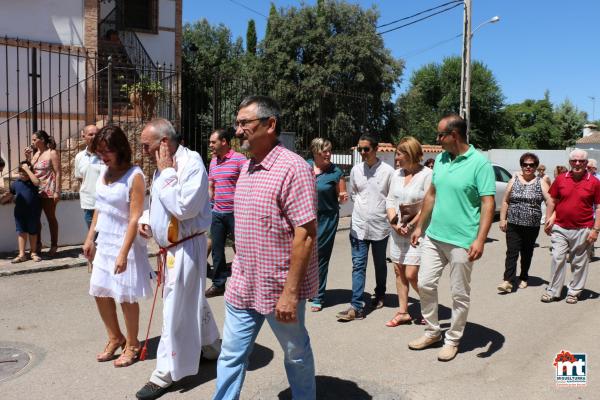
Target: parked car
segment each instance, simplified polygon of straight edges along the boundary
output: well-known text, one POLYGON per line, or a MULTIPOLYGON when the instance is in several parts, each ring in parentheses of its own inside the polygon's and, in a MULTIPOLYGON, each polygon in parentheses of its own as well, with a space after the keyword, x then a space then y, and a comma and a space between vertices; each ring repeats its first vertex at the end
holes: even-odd
POLYGON ((495 208, 495 212, 499 213, 501 208, 504 195, 507 187, 508 181, 512 178, 512 174, 502 167, 496 164, 492 164, 494 170, 496 183, 495 208))

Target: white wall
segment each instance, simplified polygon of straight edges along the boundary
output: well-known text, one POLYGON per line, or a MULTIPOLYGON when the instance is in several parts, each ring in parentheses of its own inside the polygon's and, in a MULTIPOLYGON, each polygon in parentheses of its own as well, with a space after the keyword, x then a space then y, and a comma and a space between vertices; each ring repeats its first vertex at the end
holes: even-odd
MULTIPOLYGON (((59 245, 72 245, 82 243, 87 232, 87 227, 84 220, 82 211, 80 207, 80 201, 78 200, 64 200, 59 202, 57 206, 57 218, 59 222, 59 245)), ((14 210, 14 204, 0 205, 0 220, 3 221, 4 228, 0 230, 0 252, 11 252, 17 250, 17 238, 15 229, 13 212, 14 210)), ((42 239, 44 244, 49 246, 50 238, 47 221, 42 213, 42 239)))
POLYGON ((76 46, 83 46, 84 29, 83 12, 84 0, 20 0, 16 1, 2 0, 0 7, 0 35, 25 39, 76 46))
POLYGON ((520 149, 492 149, 486 152, 483 152, 491 162, 499 165, 503 167, 507 170, 512 173, 520 170, 519 159, 524 152, 531 152, 537 155, 540 161, 540 164, 544 164, 546 167, 546 174, 548 174, 551 179, 555 179, 553 173, 556 166, 561 165, 568 167, 568 158, 570 149, 560 150, 542 150, 520 149))
POLYGON ((165 63, 167 67, 172 66, 174 69, 175 59, 175 33, 167 31, 159 31, 158 35, 146 33, 136 32, 137 35, 143 45, 154 63, 161 64, 165 63))

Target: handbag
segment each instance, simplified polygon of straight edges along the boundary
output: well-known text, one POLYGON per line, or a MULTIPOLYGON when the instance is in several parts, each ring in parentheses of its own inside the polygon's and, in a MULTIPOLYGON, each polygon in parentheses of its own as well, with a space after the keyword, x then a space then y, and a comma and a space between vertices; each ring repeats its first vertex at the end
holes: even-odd
POLYGON ((407 224, 414 219, 421 209, 422 205, 422 200, 417 202, 408 204, 400 204, 398 213, 400 217, 399 217, 402 224, 407 224))

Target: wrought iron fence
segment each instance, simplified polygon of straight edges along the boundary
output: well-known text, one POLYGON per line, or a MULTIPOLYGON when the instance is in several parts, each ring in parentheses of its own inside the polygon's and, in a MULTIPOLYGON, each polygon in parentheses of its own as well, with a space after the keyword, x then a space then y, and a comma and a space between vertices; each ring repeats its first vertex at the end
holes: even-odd
POLYGON ((0 43, 0 92, 6 96, 0 96, 0 153, 6 162, 5 177, 15 177, 20 161, 24 159, 24 150, 31 142, 31 134, 38 129, 46 130, 55 140, 61 156, 62 190, 72 189, 74 182, 72 167, 75 155, 82 149, 79 133, 86 124, 104 125, 111 123, 119 124, 129 136, 134 155, 134 161, 148 171, 151 167, 143 155, 139 143, 139 134, 145 122, 154 117, 164 117, 177 125, 179 121, 179 74, 165 65, 157 67, 114 63, 110 58, 102 59, 82 49, 76 49, 4 38, 0 43))
MULTIPOLYGON (((282 107, 282 131, 293 134, 295 149, 302 156, 308 156, 310 143, 314 137, 328 138, 333 144, 333 152, 342 155, 351 155, 351 150, 367 123, 367 109, 369 96, 362 93, 348 93, 338 92, 324 87, 299 96, 297 85, 282 83, 275 85, 237 77, 216 75, 212 85, 207 85, 191 80, 182 87, 182 129, 184 142, 202 154, 204 160, 208 163, 208 138, 211 132, 217 128, 228 128, 233 126, 238 106, 244 97, 251 95, 267 95, 276 99, 282 107)), ((352 162, 347 156, 337 158, 347 162, 349 167, 352 162)))

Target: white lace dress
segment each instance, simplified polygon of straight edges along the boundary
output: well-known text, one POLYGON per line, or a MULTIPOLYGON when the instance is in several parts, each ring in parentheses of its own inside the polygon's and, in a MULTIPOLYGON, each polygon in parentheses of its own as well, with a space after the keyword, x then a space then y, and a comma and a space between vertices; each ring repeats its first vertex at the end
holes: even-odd
POLYGON ((134 303, 141 298, 150 297, 152 293, 151 281, 153 277, 153 272, 148 257, 145 239, 137 235, 128 254, 127 267, 125 271, 119 274, 114 274, 115 261, 123 243, 129 219, 129 212, 130 202, 129 195, 134 176, 143 174, 140 168, 136 166, 129 169, 119 180, 108 185, 104 183, 104 177, 107 167, 103 165, 96 187, 96 198, 95 209, 99 212, 95 228, 98 235, 96 242, 96 252, 93 262, 93 269, 90 281, 90 295, 98 297, 113 297, 117 303, 134 303))

